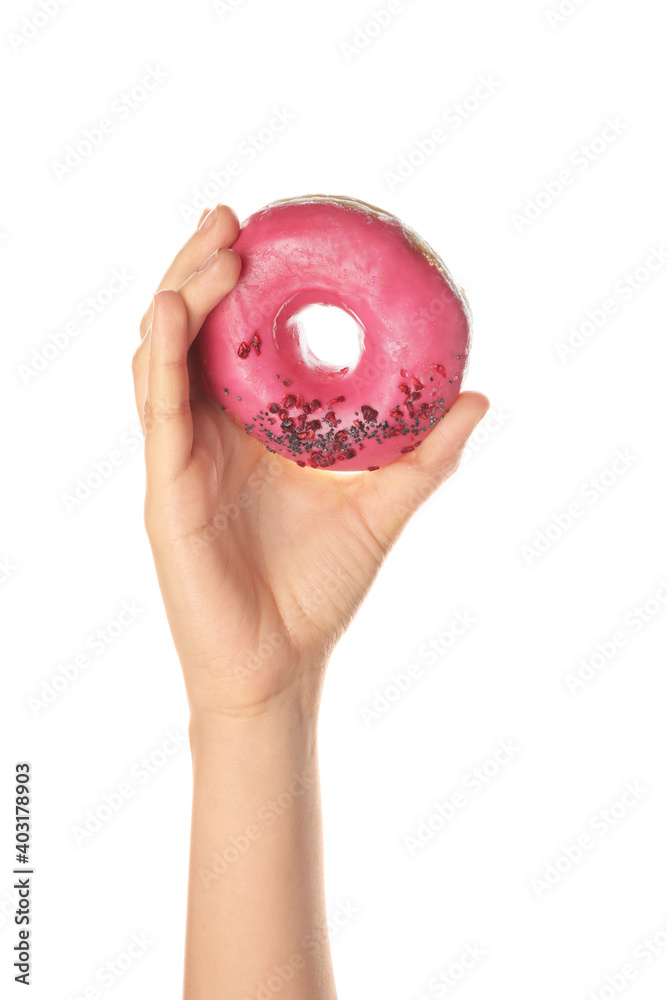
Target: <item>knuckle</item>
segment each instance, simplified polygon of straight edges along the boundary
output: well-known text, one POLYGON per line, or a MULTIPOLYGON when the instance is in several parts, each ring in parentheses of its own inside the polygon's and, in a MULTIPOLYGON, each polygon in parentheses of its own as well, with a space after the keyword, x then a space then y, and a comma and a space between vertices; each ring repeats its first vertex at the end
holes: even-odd
POLYGON ((455 474, 459 469, 461 465, 462 459, 462 451, 460 451, 454 455, 446 469, 446 477, 448 478, 455 474))
POLYGON ((139 374, 141 367, 142 357, 142 353, 141 348, 137 348, 133 354, 131 364, 132 372, 135 377, 139 374))
POLYGON ((139 326, 140 335, 143 337, 150 322, 152 315, 153 304, 152 301, 148 307, 141 318, 139 326))
POLYGON ((144 526, 149 538, 153 541, 164 537, 168 521, 168 513, 169 505, 163 488, 158 488, 157 484, 148 476, 146 491, 144 499, 143 516, 144 526))
POLYGON ((160 301, 165 304, 161 308, 166 308, 169 318, 174 314, 179 315, 179 313, 184 307, 183 299, 178 290, 173 289, 164 288, 155 293, 155 299, 160 301))
POLYGON ((143 413, 145 432, 147 435, 155 427, 183 417, 187 415, 189 411, 189 399, 185 398, 171 403, 166 403, 161 401, 153 402, 147 397, 144 404, 144 409, 143 413))
POLYGON ((160 361, 160 368, 162 373, 168 375, 176 372, 180 372, 184 368, 186 361, 186 357, 177 357, 175 358, 166 358, 160 361))
POLYGON ((160 529, 157 512, 147 497, 144 506, 143 516, 144 528, 149 539, 156 539, 159 535, 160 529))
POLYGON ((143 408, 143 416, 144 436, 146 437, 153 428, 155 422, 153 412, 153 406, 147 397, 146 397, 143 408))

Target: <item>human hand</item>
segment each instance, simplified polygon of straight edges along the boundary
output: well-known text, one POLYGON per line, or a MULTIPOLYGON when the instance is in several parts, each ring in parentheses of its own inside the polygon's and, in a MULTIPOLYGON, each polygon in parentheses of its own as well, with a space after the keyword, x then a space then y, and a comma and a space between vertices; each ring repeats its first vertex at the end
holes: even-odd
POLYGON ((464 391, 418 449, 374 473, 343 474, 305 468, 271 452, 232 421, 208 393, 195 352, 189 350, 208 312, 233 288, 241 271, 240 257, 230 248, 238 234, 238 220, 229 207, 219 205, 206 219, 207 227, 192 234, 167 270, 140 325, 141 343, 132 360, 136 401, 145 436, 146 488, 144 519, 172 635, 181 662, 191 714, 225 716, 263 713, 275 699, 295 697, 309 706, 317 705, 325 668, 334 645, 353 617, 390 549, 414 511, 456 470, 466 441, 490 405, 485 395, 464 391))

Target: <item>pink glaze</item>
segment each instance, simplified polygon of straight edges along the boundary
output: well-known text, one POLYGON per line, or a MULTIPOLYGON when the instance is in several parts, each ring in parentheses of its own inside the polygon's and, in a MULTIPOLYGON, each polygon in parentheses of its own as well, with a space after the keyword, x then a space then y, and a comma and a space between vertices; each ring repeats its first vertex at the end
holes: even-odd
POLYGON ((373 470, 415 449, 449 408, 458 394, 468 358, 471 319, 466 300, 435 253, 396 218, 352 199, 313 196, 274 203, 252 215, 243 225, 234 247, 243 260, 238 284, 209 314, 196 341, 209 390, 228 415, 272 450, 303 465, 336 471, 373 470), (352 314, 363 330, 362 355, 353 370, 331 370, 312 356, 306 358, 289 318, 310 303, 333 304, 352 314))

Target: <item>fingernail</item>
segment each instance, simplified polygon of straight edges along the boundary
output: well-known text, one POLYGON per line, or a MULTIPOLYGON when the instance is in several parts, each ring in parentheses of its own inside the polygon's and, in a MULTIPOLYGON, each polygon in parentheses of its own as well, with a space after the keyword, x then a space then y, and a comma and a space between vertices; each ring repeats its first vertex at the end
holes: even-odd
POLYGON ((217 248, 204 262, 198 270, 200 272, 204 270, 211 264, 215 261, 218 255, 219 251, 217 248))
POLYGON ((211 210, 204 219, 198 228, 198 231, 203 231, 209 228, 214 223, 217 216, 217 212, 218 206, 217 206, 211 210))

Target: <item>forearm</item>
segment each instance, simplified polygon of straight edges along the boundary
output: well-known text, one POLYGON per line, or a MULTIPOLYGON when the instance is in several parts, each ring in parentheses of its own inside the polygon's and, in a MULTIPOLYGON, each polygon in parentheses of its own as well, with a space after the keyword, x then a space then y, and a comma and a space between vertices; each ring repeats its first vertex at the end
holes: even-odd
POLYGON ((190 737, 193 766, 193 799, 184 987, 184 1000, 253 1000, 278 993, 287 1000, 336 1000, 326 923, 321 811, 317 748, 317 708, 297 697, 290 697, 251 717, 223 717, 213 714, 191 716, 190 737))

